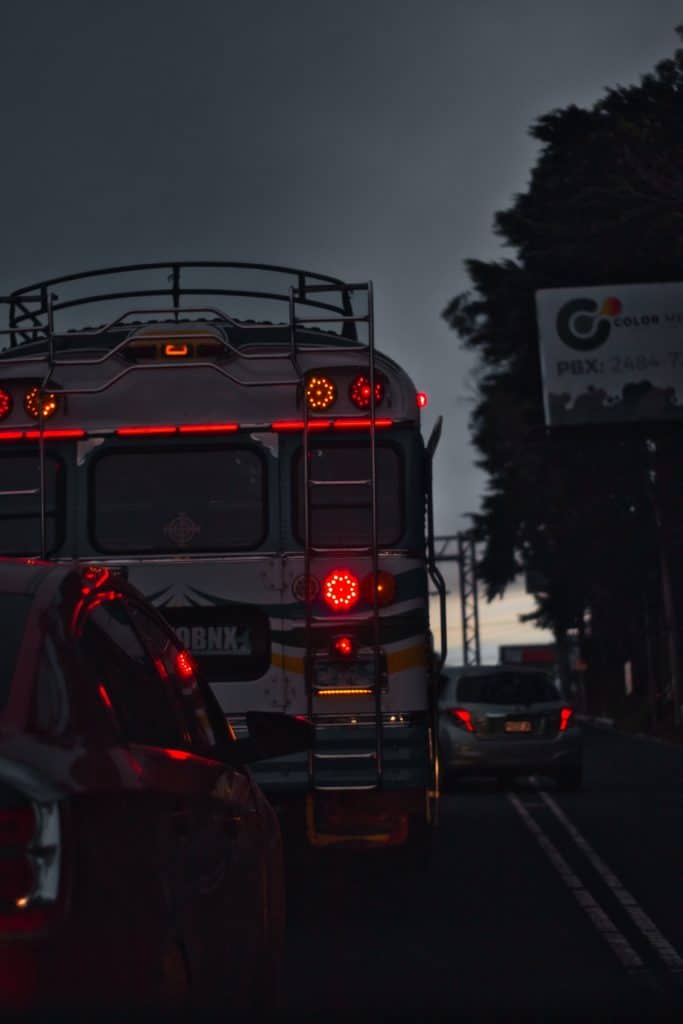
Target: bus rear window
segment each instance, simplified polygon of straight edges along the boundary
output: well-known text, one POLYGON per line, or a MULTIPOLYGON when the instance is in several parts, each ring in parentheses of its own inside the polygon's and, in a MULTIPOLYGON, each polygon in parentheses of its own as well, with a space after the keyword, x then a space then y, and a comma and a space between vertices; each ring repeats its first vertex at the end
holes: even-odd
MULTIPOLYGON (((311 485, 311 539, 313 544, 323 546, 357 546, 371 544, 372 490, 365 482, 371 478, 371 454, 369 445, 360 442, 344 444, 312 444, 310 448, 310 481, 322 481, 322 486, 311 485)), ((398 543, 404 534, 404 509, 403 464, 400 452, 391 446, 377 444, 376 450, 377 527, 378 544, 388 546, 398 543)), ((296 466, 295 517, 297 539, 303 543, 305 532, 304 509, 303 453, 299 453, 296 466)))
POLYGON ((258 546, 264 538, 266 519, 266 487, 264 463, 257 452, 242 447, 206 449, 123 451, 103 455, 94 464, 91 482, 91 528, 93 544, 99 551, 111 553, 209 552, 250 549, 258 546))
MULTIPOLYGON (((0 554, 12 556, 39 556, 41 552, 41 541, 40 460, 37 453, 29 455, 3 455, 0 461, 0 554)), ((47 456, 45 460, 45 501, 47 554, 54 552, 63 541, 64 507, 63 468, 61 462, 53 457, 47 456)))

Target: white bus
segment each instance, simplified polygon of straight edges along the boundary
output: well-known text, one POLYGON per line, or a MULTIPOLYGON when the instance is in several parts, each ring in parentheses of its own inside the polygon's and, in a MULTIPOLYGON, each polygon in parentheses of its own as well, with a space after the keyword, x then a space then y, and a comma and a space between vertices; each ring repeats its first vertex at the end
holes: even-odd
POLYGON ((165 615, 203 672, 238 735, 250 708, 308 715, 315 725, 316 744, 310 754, 263 761, 253 772, 287 823, 302 827, 312 845, 401 846, 422 850, 429 843, 438 803, 438 768, 434 740, 435 686, 445 655, 445 590, 434 559, 431 482, 439 425, 426 446, 420 431, 421 395, 400 365, 375 349, 371 284, 351 284, 320 274, 267 265, 189 262, 121 267, 76 274, 19 288, 2 299, 6 317, 0 361, 0 543, 2 554, 80 560, 122 571, 165 615), (429 618, 430 579, 440 598, 440 649, 434 650, 429 618))

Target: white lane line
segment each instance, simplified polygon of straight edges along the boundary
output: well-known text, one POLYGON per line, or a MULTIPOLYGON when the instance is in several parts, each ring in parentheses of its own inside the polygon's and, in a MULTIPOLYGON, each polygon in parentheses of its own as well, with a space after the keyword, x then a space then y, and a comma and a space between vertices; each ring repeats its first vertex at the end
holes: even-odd
POLYGON ((655 950, 670 971, 683 977, 683 960, 675 948, 665 937, 629 891, 625 888, 617 877, 591 846, 562 810, 553 798, 539 787, 537 781, 533 779, 533 783, 537 788, 542 800, 565 829, 579 848, 596 870, 639 930, 655 950))
POLYGON ((647 976, 648 973, 641 958, 569 866, 558 850, 542 829, 532 817, 516 795, 508 792, 508 799, 536 839, 561 877, 603 938, 608 944, 626 969, 631 972, 640 972, 647 976))

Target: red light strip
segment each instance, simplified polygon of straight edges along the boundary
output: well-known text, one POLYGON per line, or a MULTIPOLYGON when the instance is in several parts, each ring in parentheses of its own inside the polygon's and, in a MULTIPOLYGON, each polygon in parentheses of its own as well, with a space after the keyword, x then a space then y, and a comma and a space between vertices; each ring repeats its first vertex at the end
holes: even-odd
POLYGON ((166 435, 176 433, 178 429, 176 426, 149 426, 147 427, 138 427, 118 428, 115 433, 119 436, 129 436, 148 435, 152 434, 157 435, 166 435))
MULTIPOLYGON (((365 429, 370 428, 372 420, 368 418, 347 418, 349 419, 321 420, 308 421, 308 430, 326 430, 332 427, 336 429, 365 429)), ((271 429, 278 431, 291 431, 304 430, 304 421, 300 421, 276 421, 271 424, 271 429)), ((394 421, 390 419, 375 419, 375 425, 379 428, 384 428, 392 426, 394 421)))
POLYGON ((236 423, 219 423, 216 424, 181 425, 178 429, 180 434, 209 433, 225 433, 237 431, 240 425, 236 423))
MULTIPOLYGON (((370 428, 372 423, 371 418, 365 418, 361 419, 339 419, 334 422, 335 429, 359 429, 370 428)), ((389 419, 375 419, 375 426, 379 428, 389 427, 393 425, 393 420, 389 419)))
POLYGON ((0 440, 18 440, 22 439, 33 440, 38 440, 42 437, 47 440, 56 439, 75 439, 85 437, 85 431, 81 429, 49 429, 43 431, 41 435, 41 430, 18 430, 0 431, 0 440))
MULTIPOLYGON (((271 429, 278 431, 295 431, 304 429, 304 420, 298 421, 276 421, 271 424, 271 429)), ((320 420, 309 421, 308 430, 322 430, 329 429, 332 424, 332 420, 320 420)))

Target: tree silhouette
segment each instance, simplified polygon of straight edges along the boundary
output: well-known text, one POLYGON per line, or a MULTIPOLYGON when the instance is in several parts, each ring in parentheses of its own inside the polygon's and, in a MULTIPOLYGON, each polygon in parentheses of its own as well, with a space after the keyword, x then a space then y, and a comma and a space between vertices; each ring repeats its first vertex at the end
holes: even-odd
MULTIPOLYGON (((516 575, 525 570, 539 571, 547 581, 532 618, 562 637, 569 628, 581 626, 588 609, 615 658, 632 655, 642 619, 643 596, 651 591, 657 558, 643 437, 623 431, 570 428, 550 434, 544 424, 535 299, 535 290, 553 287, 675 281, 683 279, 683 50, 678 50, 633 86, 611 88, 590 110, 571 105, 540 117, 530 131, 542 146, 527 190, 495 218, 495 231, 514 252, 515 259, 465 262, 473 288, 453 299, 443 314, 465 347, 479 355, 478 398, 471 419, 472 439, 489 482, 474 527, 485 548, 479 568, 489 599, 501 594, 516 575)), ((668 460, 679 460, 676 439, 660 439, 660 452, 669 450, 668 460)), ((668 508, 681 501, 677 493, 668 508)))

